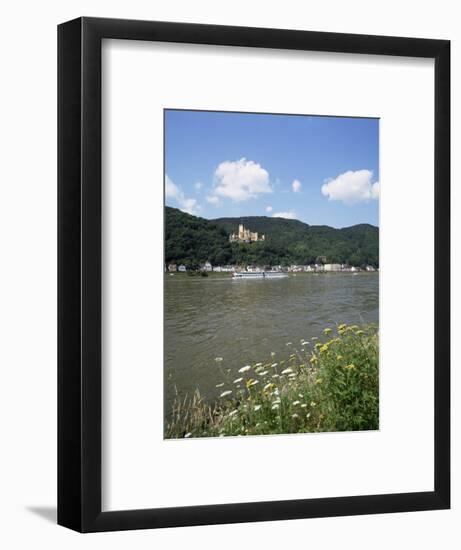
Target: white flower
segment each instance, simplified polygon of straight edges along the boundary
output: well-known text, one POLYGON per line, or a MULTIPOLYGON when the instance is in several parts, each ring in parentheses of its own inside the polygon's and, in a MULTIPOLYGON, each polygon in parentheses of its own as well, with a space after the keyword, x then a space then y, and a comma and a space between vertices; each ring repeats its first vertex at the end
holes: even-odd
POLYGON ((259 373, 259 376, 266 376, 268 373, 268 371, 263 371, 259 373))
POLYGON ((250 380, 252 381, 248 382, 247 386, 248 384, 248 388, 249 387, 253 386, 259 383, 259 380, 250 380))
POLYGON ((292 345, 292 342, 287 342, 286 344, 287 346, 292 345))
POLYGON ((299 418, 299 415, 296 413, 295 412, 292 416, 293 419, 299 418))
POLYGON ((278 398, 274 400, 273 403, 274 404, 280 404, 281 400, 278 398))
POLYGON ((307 406, 307 404, 301 404, 302 409, 303 408, 306 408, 307 406))
POLYGON ((259 367, 262 366, 262 363, 258 362, 260 363, 256 363, 255 366, 255 367, 259 367))
POLYGON ((236 384, 240 383, 243 379, 244 378, 240 377, 233 381, 234 384, 236 384))
POLYGON ((279 375, 278 374, 274 374, 273 376, 272 374, 272 378, 279 378, 279 375))
POLYGON ((276 403, 272 405, 271 409, 274 410, 278 409, 279 408, 279 404, 277 403, 276 403))
POLYGON ((242 373, 249 371, 251 368, 251 366, 250 365, 247 365, 243 367, 237 372, 242 373))
POLYGON ((230 412, 228 416, 228 417, 232 417, 236 415, 238 412, 238 410, 234 410, 230 412))
POLYGON ((217 384, 216 387, 219 388, 224 386, 224 383, 219 383, 221 384, 217 384))
POLYGON ((263 389, 265 391, 269 389, 273 384, 271 383, 269 383, 265 385, 263 389))
POLYGON ((216 357, 215 360, 216 362, 220 362, 224 360, 223 359, 222 357, 216 357))
POLYGON ((294 371, 290 368, 287 368, 283 370, 281 374, 288 374, 293 372, 294 371))
POLYGON ((254 411, 256 411, 260 410, 262 406, 261 405, 257 405, 254 407, 254 411))
POLYGON ((302 395, 304 394, 299 393, 298 396, 301 398, 305 397, 302 395))
POLYGON ((278 364, 279 363, 274 363, 270 366, 273 368, 277 366, 278 364))
POLYGON ((188 433, 186 433, 184 437, 187 438, 188 438, 193 434, 190 432, 188 433))
POLYGON ((298 375, 296 373, 292 373, 288 375, 288 377, 293 379, 294 378, 298 375))
POLYGON ((300 404, 300 402, 301 401, 297 400, 293 402, 292 405, 295 406, 300 404))
POLYGON ((220 396, 221 398, 229 395, 233 393, 232 392, 231 390, 227 390, 227 391, 222 392, 220 396))

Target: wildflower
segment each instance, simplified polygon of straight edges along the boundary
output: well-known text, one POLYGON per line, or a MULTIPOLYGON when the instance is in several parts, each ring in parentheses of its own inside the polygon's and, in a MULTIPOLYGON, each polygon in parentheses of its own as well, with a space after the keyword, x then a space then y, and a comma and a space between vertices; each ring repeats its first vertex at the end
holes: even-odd
POLYGON ((257 405, 254 407, 254 411, 256 412, 260 410, 262 406, 263 405, 257 405))
POLYGON ((298 396, 301 398, 305 397, 302 395, 304 394, 299 393, 298 396))
POLYGON ((224 386, 224 383, 220 383, 215 385, 217 386, 215 387, 219 388, 224 386))
POLYGON ((324 345, 320 342, 319 342, 315 344, 315 348, 318 349, 322 347, 324 345))
POLYGON ((236 384, 240 383, 243 379, 244 378, 240 377, 233 381, 234 384, 236 384))
POLYGON ((275 352, 271 352, 271 357, 274 357, 276 355, 275 352))
POLYGON ((278 374, 274 374, 273 376, 272 374, 272 378, 279 378, 279 375, 278 374))
POLYGON ((256 362, 255 367, 259 367, 263 365, 262 364, 261 362, 258 363, 257 364, 256 362))
POLYGON ((215 360, 216 362, 220 362, 224 360, 223 359, 222 357, 216 357, 215 360))
POLYGON ((265 391, 270 390, 276 386, 272 383, 268 383, 264 386, 263 391, 265 391))
POLYGON ((348 370, 355 370, 356 368, 354 364, 348 364, 350 365, 346 365, 344 368, 348 370))
POLYGON ((297 400, 293 402, 292 405, 295 406, 300 404, 300 402, 301 401, 297 400))
POLYGON ((189 432, 185 434, 184 437, 185 438, 189 438, 192 434, 193 433, 189 432))
POLYGON ((311 413, 307 413, 306 416, 307 420, 311 415, 311 413))
POLYGON ((322 380, 324 379, 321 378, 317 379, 315 383, 318 384, 320 384, 324 381, 322 380))
POLYGON ((320 347, 320 353, 324 353, 328 351, 328 346, 329 345, 325 344, 324 345, 320 347))
POLYGON ((230 412, 228 416, 230 418, 231 418, 237 414, 238 412, 238 410, 234 410, 230 412))
POLYGON ((290 368, 287 368, 283 370, 281 374, 288 374, 293 372, 294 371, 290 368))
POLYGON ((292 373, 287 376, 292 379, 298 376, 297 375, 296 373, 292 373))
POLYGON ((274 368, 278 365, 278 363, 275 363, 271 364, 271 367, 274 368))
POLYGON ((299 418, 299 415, 296 413, 295 412, 292 416, 293 419, 295 419, 299 418))
POLYGON ((343 358, 343 356, 341 355, 337 355, 336 358, 338 361, 342 360, 343 358))
POLYGON ((355 333, 358 335, 360 335, 364 334, 364 331, 363 330, 359 330, 355 333))
POLYGON ((296 358, 296 355, 294 354, 290 354, 290 359, 292 359, 296 358))
POLYGON ((271 409, 274 410, 278 409, 279 408, 279 404, 277 403, 276 403, 272 405, 271 409))
POLYGON ((249 379, 246 384, 248 388, 249 388, 259 383, 259 381, 258 380, 250 379, 249 379))
POLYGON ((310 360, 310 363, 313 364, 317 363, 318 359, 317 356, 314 355, 310 360))
POLYGON ((280 398, 276 398, 273 402, 273 404, 280 404, 281 402, 280 398))
POLYGON ((318 337, 315 337, 315 336, 310 339, 312 340, 318 340, 318 337))
POLYGON ((267 372, 269 371, 265 370, 261 372, 260 371, 259 376, 265 377, 263 376, 265 376, 269 373, 267 372))
POLYGON ((317 404, 313 401, 311 401, 310 404, 311 407, 315 407, 316 405, 317 404))
POLYGON ((344 330, 346 328, 346 324, 342 323, 344 324, 340 324, 338 327, 338 330, 344 330))
POLYGON ((243 367, 237 372, 242 373, 249 371, 251 368, 251 366, 250 365, 247 365, 243 367))
POLYGON ((307 404, 304 403, 302 404, 301 405, 302 408, 307 408, 307 404))
POLYGON ((287 346, 292 345, 292 342, 287 342, 286 344, 287 346))
POLYGON ((222 392, 220 396, 220 398, 226 397, 227 396, 233 393, 232 392, 231 390, 227 390, 223 392, 222 392))
POLYGON ((332 329, 330 328, 325 328, 323 331, 324 334, 327 335, 331 333, 332 331, 332 329))

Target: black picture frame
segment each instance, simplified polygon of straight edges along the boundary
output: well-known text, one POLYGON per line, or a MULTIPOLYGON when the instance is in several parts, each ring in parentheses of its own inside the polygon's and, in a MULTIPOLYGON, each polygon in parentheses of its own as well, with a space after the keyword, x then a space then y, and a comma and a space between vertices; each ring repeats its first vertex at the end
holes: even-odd
POLYGON ((450 41, 440 40, 192 24, 81 17, 58 26, 58 408, 58 524, 82 532, 89 532, 336 516, 444 509, 450 508, 450 41), (114 511, 101 511, 101 283, 101 43, 104 38, 331 52, 433 58, 435 63, 434 201, 435 227, 434 272, 435 277, 434 428, 434 491, 342 497, 114 511))

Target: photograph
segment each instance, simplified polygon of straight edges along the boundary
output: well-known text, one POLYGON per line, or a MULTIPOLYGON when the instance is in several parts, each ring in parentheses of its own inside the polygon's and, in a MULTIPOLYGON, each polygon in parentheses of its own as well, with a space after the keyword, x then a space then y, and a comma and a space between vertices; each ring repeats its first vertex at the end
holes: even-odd
POLYGON ((379 430, 379 119, 371 118, 203 111, 168 109, 164 111, 165 228, 164 237, 164 439, 379 430))

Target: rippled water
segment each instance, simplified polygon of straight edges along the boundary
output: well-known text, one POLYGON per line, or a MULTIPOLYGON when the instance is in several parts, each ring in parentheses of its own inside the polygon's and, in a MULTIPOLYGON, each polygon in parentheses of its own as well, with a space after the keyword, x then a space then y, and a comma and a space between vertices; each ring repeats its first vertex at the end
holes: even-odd
POLYGON ((165 275, 165 415, 169 414, 176 391, 181 396, 192 393, 197 387, 206 399, 212 401, 220 392, 215 386, 223 380, 222 369, 235 371, 247 364, 270 359, 270 353, 275 351, 278 359, 288 354, 287 341, 299 347, 299 340, 319 336, 326 326, 338 323, 378 323, 379 277, 378 273, 361 273, 357 274, 298 274, 276 280, 242 280, 234 281, 229 278, 193 278, 165 275), (215 357, 223 357, 223 362, 216 362, 215 357))

